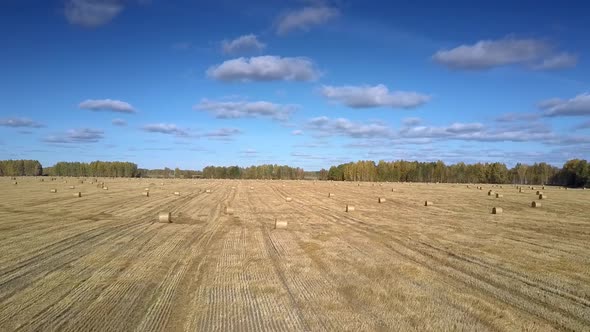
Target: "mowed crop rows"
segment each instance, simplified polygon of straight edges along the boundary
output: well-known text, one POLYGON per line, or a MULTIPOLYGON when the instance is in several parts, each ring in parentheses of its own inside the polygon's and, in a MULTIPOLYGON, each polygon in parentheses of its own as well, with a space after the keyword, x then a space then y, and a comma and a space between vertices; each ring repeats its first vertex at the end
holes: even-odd
POLYGON ((523 187, 522 193, 513 186, 385 183, 381 184, 332 182, 126 179, 98 179, 108 190, 90 180, 22 178, 0 180, 0 331, 86 331, 95 330, 142 331, 254 331, 463 330, 467 331, 506 330, 590 330, 590 191, 545 187, 542 201, 534 188, 523 187), (172 223, 157 222, 159 212, 171 212, 172 223), (275 229, 275 221, 287 221, 287 228, 275 229), (491 214, 493 206, 503 208, 502 214, 491 214), (541 207, 531 208, 532 201, 542 202, 541 207), (355 209, 345 213, 347 204, 355 209), (234 213, 224 213, 229 206, 234 213))

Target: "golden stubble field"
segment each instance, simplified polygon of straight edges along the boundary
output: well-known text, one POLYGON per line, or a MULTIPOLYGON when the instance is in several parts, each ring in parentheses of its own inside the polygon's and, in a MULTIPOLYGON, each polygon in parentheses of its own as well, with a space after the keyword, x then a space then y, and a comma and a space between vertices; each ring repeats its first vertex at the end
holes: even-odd
POLYGON ((485 184, 480 191, 473 185, 384 183, 334 183, 330 182, 126 179, 103 179, 108 191, 74 178, 50 179, 18 178, 15 186, 10 178, 0 178, 0 331, 232 331, 293 330, 328 331, 415 330, 511 331, 590 330, 590 190, 568 190, 546 187, 543 201, 528 187, 521 193, 513 186, 494 187, 485 184), (172 212, 173 223, 158 223, 158 212, 172 212), (289 222, 286 229, 274 229, 275 220, 289 222), (489 189, 504 195, 500 199, 486 193, 489 189), (490 214, 494 206, 503 208, 503 214, 490 214), (345 212, 346 203, 355 206, 355 211, 345 212), (542 203, 542 207, 531 208, 533 199, 542 203), (227 206, 234 210, 233 214, 224 213, 227 206), (433 206, 423 206, 426 200, 434 202, 433 206))

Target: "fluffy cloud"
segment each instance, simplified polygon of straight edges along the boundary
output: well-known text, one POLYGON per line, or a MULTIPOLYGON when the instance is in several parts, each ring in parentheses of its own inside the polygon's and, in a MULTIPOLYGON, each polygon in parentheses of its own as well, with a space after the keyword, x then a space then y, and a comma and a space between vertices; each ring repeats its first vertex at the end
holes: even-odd
POLYGON ((544 40, 532 39, 523 39, 506 38, 498 40, 483 40, 471 45, 462 45, 452 49, 438 51, 432 56, 433 60, 440 64, 453 69, 476 70, 483 70, 505 65, 520 64, 525 64, 534 69, 544 70, 557 69, 574 66, 577 61, 577 57, 566 53, 557 54, 553 54, 551 45, 544 40), (539 61, 542 63, 534 64, 539 61))
POLYGON ((494 120, 497 122, 504 123, 522 121, 531 121, 536 120, 540 117, 539 116, 538 114, 530 113, 506 113, 501 115, 494 120))
POLYGON ((454 123, 444 126, 434 126, 418 124, 414 121, 410 121, 398 130, 381 123, 361 123, 342 118, 333 119, 323 116, 308 120, 306 127, 310 130, 315 132, 317 136, 342 136, 355 139, 363 139, 365 143, 379 140, 393 142, 400 144, 423 144, 437 141, 454 140, 488 142, 520 142, 535 141, 543 143, 549 143, 559 138, 562 143, 568 136, 558 136, 542 123, 529 123, 518 125, 487 127, 480 123, 454 123))
POLYGON ((200 103, 193 106, 194 111, 195 110, 207 111, 217 118, 224 119, 263 117, 268 117, 276 120, 283 121, 288 120, 290 114, 296 110, 296 105, 285 105, 277 104, 265 101, 257 101, 253 102, 241 101, 218 101, 203 99, 200 103))
POLYGON ((279 19, 276 31, 279 35, 283 35, 295 30, 299 30, 308 31, 313 26, 319 25, 340 15, 340 11, 338 9, 329 7, 306 7, 302 9, 288 12, 279 19))
POLYGON ((227 82, 238 81, 244 82, 251 81, 276 81, 280 80, 291 81, 312 81, 319 77, 319 73, 312 61, 303 57, 284 57, 268 55, 248 58, 241 57, 236 59, 228 60, 219 65, 211 67, 206 72, 208 76, 214 79, 227 82))
POLYGON ((355 108, 390 107, 393 108, 413 108, 424 104, 430 100, 430 96, 415 92, 393 91, 391 93, 385 85, 381 84, 374 86, 342 86, 338 87, 332 86, 323 86, 320 91, 325 98, 342 103, 350 107, 355 108))
POLYGON ((363 123, 354 122, 344 118, 333 119, 323 116, 319 117, 313 118, 308 121, 306 126, 311 130, 318 132, 318 136, 326 136, 337 135, 346 136, 354 138, 367 138, 390 137, 394 134, 389 127, 377 123, 361 124, 363 123))
POLYGON ((21 127, 36 128, 40 128, 44 126, 43 124, 39 123, 27 118, 6 118, 4 119, 0 119, 0 126, 19 128, 21 127))
POLYGON ((82 102, 78 105, 80 109, 84 109, 94 111, 108 111, 120 113, 135 113, 136 111, 133 106, 126 102, 118 100, 104 99, 99 99, 95 100, 93 99, 89 99, 82 102))
POLYGON ((127 124, 126 120, 118 118, 116 118, 112 120, 112 125, 117 126, 127 126, 127 124))
POLYGON ((301 130, 293 130, 291 134, 295 136, 298 136, 303 135, 303 131, 301 130))
POLYGON ((242 133, 240 129, 234 128, 221 128, 216 130, 205 133, 203 136, 207 137, 218 138, 226 138, 234 136, 239 134, 242 133))
POLYGON ((533 66, 534 69, 539 70, 551 70, 568 68, 575 67, 578 61, 578 56, 564 52, 564 53, 559 54, 549 57, 545 59, 539 64, 533 66))
POLYGON ((51 143, 95 143, 104 138, 104 133, 102 130, 86 128, 79 129, 73 129, 69 130, 64 134, 52 135, 47 137, 43 139, 44 142, 51 143))
POLYGON ((171 135, 182 136, 188 136, 188 132, 182 129, 177 127, 175 124, 158 123, 156 124, 151 124, 145 125, 142 129, 147 132, 155 133, 159 133, 171 135))
POLYGON ((222 52, 225 54, 239 54, 253 52, 259 52, 265 49, 266 45, 258 40, 256 35, 252 34, 247 34, 230 41, 226 40, 222 41, 222 52))
POLYGON ((67 0, 65 3, 64 13, 66 18, 70 23, 90 28, 101 26, 109 22, 123 10, 124 8, 122 1, 118 0, 67 0))
POLYGON ((590 93, 582 93, 570 99, 565 99, 555 98, 543 101, 538 104, 538 107, 543 111, 543 115, 547 117, 568 116, 585 116, 590 115, 590 93))

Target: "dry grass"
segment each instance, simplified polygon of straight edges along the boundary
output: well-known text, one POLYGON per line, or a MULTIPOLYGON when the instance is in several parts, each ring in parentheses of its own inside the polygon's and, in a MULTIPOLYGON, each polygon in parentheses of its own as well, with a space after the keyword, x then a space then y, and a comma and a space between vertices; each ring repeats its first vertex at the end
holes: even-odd
POLYGON ((152 199, 136 199, 150 181, 138 179, 96 179, 108 182, 111 190, 104 191, 86 181, 80 186, 84 198, 75 198, 70 191, 46 195, 57 183, 19 177, 18 186, 10 185, 11 179, 0 178, 0 249, 0 331, 188 331, 540 331, 559 330, 586 331, 590 329, 590 219, 590 191, 546 187, 545 191, 550 197, 541 208, 530 208, 535 190, 519 195, 516 190, 507 190, 501 202, 506 214, 493 215, 489 212, 499 202, 462 185, 389 183, 383 188, 366 184, 293 181, 256 181, 164 180, 165 187, 152 188, 152 199), (158 211, 172 212, 173 223, 159 221, 158 211), (274 232, 275 220, 287 222, 289 227, 274 232), (346 213, 342 207, 348 204, 360 207, 353 213, 346 213), (426 197, 437 204, 426 209, 421 204, 426 197), (223 210, 230 205, 236 212, 229 216, 223 210), (379 205, 375 197, 384 197, 388 203, 379 205), (183 193, 179 198, 169 194, 176 190, 183 193), (293 197, 292 203, 285 204, 285 197, 293 197))

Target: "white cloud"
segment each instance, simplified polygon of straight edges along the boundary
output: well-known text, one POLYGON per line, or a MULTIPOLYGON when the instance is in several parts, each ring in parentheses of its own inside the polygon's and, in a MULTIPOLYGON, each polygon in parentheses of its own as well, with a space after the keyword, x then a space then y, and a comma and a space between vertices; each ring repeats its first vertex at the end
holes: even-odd
POLYGON ((64 13, 67 19, 70 23, 90 28, 101 26, 109 22, 123 10, 124 8, 122 1, 116 0, 67 0, 65 3, 64 13))
POLYGON ((565 100, 560 98, 555 98, 543 101, 538 104, 539 108, 544 111, 543 115, 547 117, 568 116, 586 116, 590 115, 590 93, 582 93, 570 99, 565 100))
POLYGON ((505 113, 496 118, 495 121, 503 123, 511 122, 524 121, 531 121, 535 120, 539 118, 539 115, 534 113, 505 113))
POLYGON ((325 98, 342 103, 350 107, 355 108, 387 107, 396 108, 413 108, 419 106, 428 102, 431 97, 427 95, 415 92, 395 91, 390 92, 385 85, 380 84, 375 86, 342 86, 338 87, 332 86, 323 86, 320 91, 325 98))
POLYGON ((73 129, 69 130, 64 134, 52 135, 47 137, 43 139, 44 142, 51 143, 95 143, 104 138, 104 132, 98 129, 82 128, 80 129, 73 129))
POLYGON ((297 136, 303 135, 303 131, 301 130, 293 130, 292 133, 292 135, 297 136))
POLYGON ((406 126, 416 126, 422 123, 422 119, 415 117, 411 117, 403 119, 403 124, 406 126))
POLYGON ((242 133, 240 129, 234 128, 221 128, 216 130, 205 133, 204 136, 209 137, 225 138, 233 136, 242 133))
POLYGON ((376 123, 363 124, 363 123, 354 122, 344 118, 331 119, 327 117, 323 116, 310 119, 307 123, 307 127, 312 130, 318 132, 318 136, 326 136, 337 135, 346 136, 354 138, 367 138, 390 137, 393 135, 392 130, 387 126, 376 123))
POLYGON ((277 104, 266 101, 257 101, 253 102, 241 101, 218 101, 203 99, 200 103, 193 106, 193 110, 198 110, 207 111, 217 118, 225 119, 261 117, 269 117, 275 120, 284 121, 288 120, 291 113, 295 111, 297 107, 294 105, 285 105, 277 104))
POLYGON ((256 35, 252 34, 247 34, 230 41, 226 40, 222 41, 222 52, 225 54, 240 54, 252 52, 260 52, 265 49, 266 45, 258 40, 256 35))
POLYGON ((268 56, 262 56, 247 58, 242 57, 225 61, 221 64, 209 68, 206 73, 211 78, 222 81, 239 81, 243 82, 252 81, 275 81, 279 80, 292 81, 311 81, 317 79, 320 74, 311 60, 303 57, 285 57, 266 55, 268 56))
POLYGON ((552 53, 552 46, 544 40, 534 39, 525 39, 505 38, 497 40, 482 40, 472 45, 462 45, 452 49, 442 50, 437 51, 433 56, 433 60, 440 64, 454 69, 475 70, 483 70, 495 67, 516 64, 525 64, 534 69, 543 70, 556 69, 574 66, 577 61, 577 57, 566 53, 556 54, 552 53), (540 60, 541 64, 534 64, 540 60))
POLYGON ((145 125, 142 129, 147 132, 155 133, 159 133, 171 135, 182 136, 188 136, 188 132, 178 127, 174 124, 158 123, 154 124, 151 124, 145 125))
POLYGON ((539 64, 533 66, 534 69, 539 70, 551 70, 568 68, 575 67, 578 60, 578 56, 564 52, 559 54, 549 57, 545 59, 539 64))
POLYGON ((0 119, 0 126, 10 127, 19 128, 17 127, 39 128, 44 127, 44 125, 42 124, 27 118, 3 118, 5 119, 0 119))
POLYGON ((133 106, 126 102, 118 100, 104 99, 92 100, 94 99, 89 99, 82 102, 78 105, 80 109, 84 109, 94 111, 108 111, 122 113, 135 113, 136 111, 133 106))
POLYGON ((117 118, 116 118, 112 120, 112 125, 117 126, 127 126, 127 121, 123 119, 117 118))
POLYGON ((278 34, 283 35, 295 30, 309 31, 312 26, 316 26, 321 24, 340 15, 340 11, 336 8, 326 7, 306 7, 302 9, 288 12, 279 19, 276 31, 278 34))

